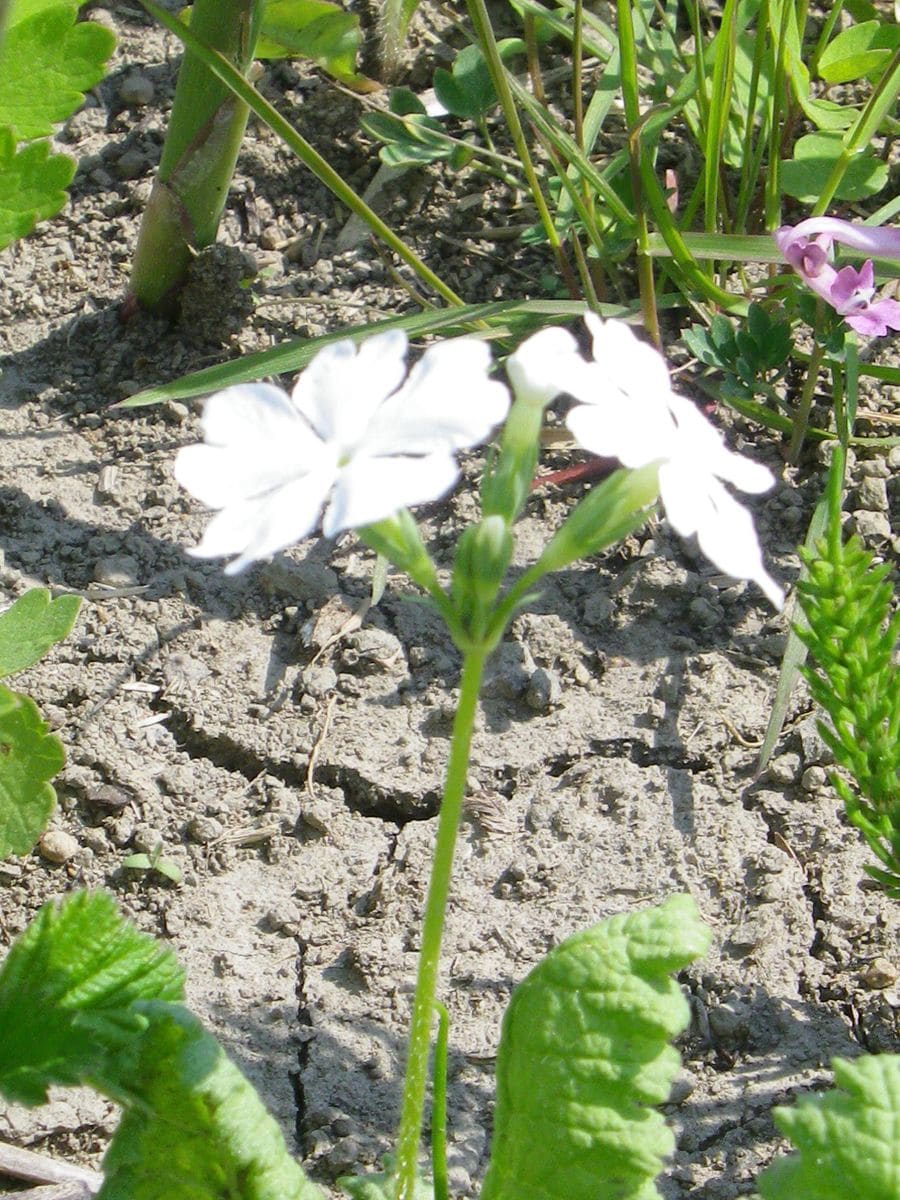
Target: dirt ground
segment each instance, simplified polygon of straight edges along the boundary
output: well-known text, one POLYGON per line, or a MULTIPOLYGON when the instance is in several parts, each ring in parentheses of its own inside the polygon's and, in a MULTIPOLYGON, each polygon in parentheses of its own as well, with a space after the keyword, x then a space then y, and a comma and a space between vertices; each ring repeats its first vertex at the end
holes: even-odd
MULTIPOLYGON (((460 666, 437 619, 397 577, 359 629, 340 631, 369 595, 372 559, 351 537, 305 543, 234 580, 185 556, 207 519, 171 477, 176 448, 198 438, 196 407, 178 403, 129 412, 108 407, 132 392, 241 352, 410 309, 413 301, 370 248, 336 253, 346 214, 263 130, 249 137, 222 231, 240 271, 258 271, 251 289, 196 288, 187 329, 140 316, 125 326, 117 320, 140 213, 158 157, 179 52, 133 4, 108 1, 89 10, 121 38, 112 71, 60 139, 81 162, 66 212, 0 256, 0 604, 36 584, 86 596, 72 637, 13 685, 32 694, 67 746, 53 830, 70 836, 64 864, 33 855, 0 865, 0 946, 7 946, 45 900, 76 887, 107 887, 138 925, 171 943, 187 970, 190 1002, 260 1089, 292 1145, 327 1191, 339 1174, 376 1163, 394 1131, 421 907, 460 666), (121 867, 129 853, 160 851, 184 871, 181 886, 121 867)), ((788 627, 753 588, 724 578, 659 524, 611 554, 555 576, 494 657, 486 688, 446 941, 442 995, 451 1012, 451 1188, 471 1196, 486 1166, 498 1024, 512 986, 561 937, 611 914, 690 890, 716 937, 709 957, 682 975, 695 1019, 682 1042, 684 1069, 667 1110, 680 1147, 660 1186, 665 1197, 722 1200, 751 1191, 756 1173, 781 1147, 769 1110, 826 1081, 829 1057, 898 1049, 898 910, 862 878, 867 852, 839 814, 824 772, 829 759, 801 688, 769 772, 752 778, 788 627)), ((541 252, 467 237, 464 231, 506 219, 478 176, 416 173, 387 196, 389 216, 467 301, 523 296, 542 270, 541 252)), ((377 166, 358 131, 359 103, 310 72, 288 65, 271 68, 264 87, 357 187, 367 184, 377 166)), ((730 443, 771 464, 780 482, 752 504, 773 572, 787 585, 823 477, 817 454, 787 471, 780 447, 749 425, 731 422, 730 443)), ((97 1161, 116 1119, 112 1107, 88 1094, 61 1093, 47 1109, 0 1111, 0 1138, 80 1161, 97 1161)), ((897 451, 858 456, 849 508, 876 552, 897 550, 897 451)), ((530 563, 579 493, 576 489, 536 491, 519 532, 517 563, 530 563)), ((421 514, 435 555, 444 565, 476 502, 468 487, 421 514)))

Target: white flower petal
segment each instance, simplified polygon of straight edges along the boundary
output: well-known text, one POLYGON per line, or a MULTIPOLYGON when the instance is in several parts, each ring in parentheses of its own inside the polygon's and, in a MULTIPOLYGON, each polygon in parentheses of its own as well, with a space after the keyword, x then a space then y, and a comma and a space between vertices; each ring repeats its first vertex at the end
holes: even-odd
POLYGON ((229 387, 211 396, 205 403, 201 423, 205 440, 211 445, 224 446, 243 442, 248 438, 263 440, 282 436, 300 422, 291 400, 282 389, 262 382, 229 387))
POLYGON ((749 493, 760 493, 769 489, 776 480, 768 468, 728 449, 721 434, 706 418, 692 402, 672 392, 669 399, 669 406, 677 422, 679 435, 680 453, 693 458, 699 470, 732 483, 742 491, 749 493))
POLYGON ((384 400, 400 386, 405 374, 406 335, 400 330, 392 330, 366 339, 357 346, 350 340, 337 342, 321 349, 297 380, 292 398, 298 410, 304 414, 323 439, 334 441, 345 447, 351 447, 364 437, 368 425, 384 400))
POLYGON ((458 466, 451 455, 438 453, 420 457, 375 457, 357 456, 342 470, 323 520, 323 534, 330 537, 345 529, 356 528, 388 518, 401 509, 442 497, 455 483, 459 475, 458 466))
POLYGON ((546 404, 563 391, 567 391, 566 381, 573 366, 573 361, 583 364, 575 339, 566 331, 557 326, 541 330, 524 341, 506 361, 506 371, 517 398, 526 398, 534 403, 546 404))
POLYGON ((660 490, 667 517, 674 528, 684 537, 696 534, 700 548, 708 559, 727 575, 755 581, 774 605, 779 608, 784 604, 784 592, 765 569, 752 515, 731 496, 717 479, 691 472, 684 462, 670 462, 660 467, 660 490))
POLYGON ((614 319, 603 321, 592 312, 584 317, 593 338, 593 357, 596 364, 604 370, 607 390, 615 388, 627 395, 663 396, 671 391, 668 369, 662 355, 652 347, 638 338, 630 326, 622 321, 614 319))
MULTIPOLYGON (((625 396, 615 392, 607 395, 606 402, 576 405, 567 415, 566 424, 581 446, 592 453, 617 458, 625 467, 636 468, 666 458, 671 454, 675 436, 675 425, 665 407, 642 395, 625 396)), ((595 370, 595 383, 597 391, 603 387, 602 372, 595 370)))
POLYGON ((684 538, 698 533, 701 526, 708 525, 715 515, 709 492, 710 486, 716 482, 712 476, 696 470, 692 462, 684 457, 662 462, 659 471, 660 495, 670 524, 684 538))
POLYGON ((238 502, 225 508, 212 519, 199 545, 187 552, 196 557, 207 558, 239 553, 240 557, 226 567, 226 574, 237 573, 251 563, 270 556, 304 538, 314 529, 336 473, 332 468, 311 473, 263 497, 238 502))
POLYGON ((221 508, 232 502, 262 494, 302 473, 322 457, 322 443, 295 410, 285 393, 266 385, 248 385, 228 389, 211 397, 206 403, 202 422, 207 444, 185 447, 177 454, 174 469, 175 478, 197 498, 211 508, 221 508))
POLYGON ((369 426, 363 449, 368 456, 399 454, 417 455, 467 448, 484 441, 508 413, 509 395, 504 385, 487 377, 491 364, 490 350, 485 343, 471 338, 459 338, 430 347, 410 372, 407 382, 398 392, 385 401, 369 426))

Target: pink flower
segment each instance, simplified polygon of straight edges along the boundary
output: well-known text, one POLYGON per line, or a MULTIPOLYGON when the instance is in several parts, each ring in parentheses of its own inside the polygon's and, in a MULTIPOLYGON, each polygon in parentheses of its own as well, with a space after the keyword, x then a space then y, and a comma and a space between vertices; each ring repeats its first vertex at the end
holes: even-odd
POLYGON ((790 266, 801 276, 808 287, 827 302, 856 332, 868 336, 882 336, 890 329, 900 330, 900 303, 890 298, 875 299, 874 266, 870 258, 858 270, 849 264, 837 270, 829 258, 833 242, 837 241, 856 249, 886 257, 900 258, 900 229, 883 229, 858 225, 835 218, 809 218, 796 226, 782 226, 773 235, 780 251, 790 266))

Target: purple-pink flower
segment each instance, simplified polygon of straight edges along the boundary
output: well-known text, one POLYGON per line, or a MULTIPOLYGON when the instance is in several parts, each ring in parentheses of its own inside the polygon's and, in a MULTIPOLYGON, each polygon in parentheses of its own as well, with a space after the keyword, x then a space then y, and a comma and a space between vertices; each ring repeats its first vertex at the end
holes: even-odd
POLYGON ((875 299, 874 268, 871 258, 858 269, 849 265, 837 269, 832 263, 830 252, 835 241, 881 257, 900 258, 900 229, 863 226, 834 218, 809 218, 795 226, 782 226, 773 235, 780 251, 787 262, 803 279, 808 287, 827 302, 858 333, 869 336, 882 336, 890 329, 900 330, 900 303, 887 297, 875 299))

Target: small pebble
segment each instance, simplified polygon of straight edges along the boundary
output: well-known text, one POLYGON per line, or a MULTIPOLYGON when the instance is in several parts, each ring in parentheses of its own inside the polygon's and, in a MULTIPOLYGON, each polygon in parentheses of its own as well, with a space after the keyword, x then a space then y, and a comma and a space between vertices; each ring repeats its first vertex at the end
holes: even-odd
POLYGON ((118 159, 116 163, 116 168, 120 178, 125 180, 136 179, 145 172, 149 165, 146 155, 135 149, 131 149, 124 152, 118 159))
POLYGON ((560 703, 561 687, 558 677, 553 673, 543 668, 537 668, 531 675, 525 693, 525 703, 533 710, 537 712, 546 712, 560 703))
POLYGON ((860 982, 865 988, 873 990, 882 990, 890 987, 898 980, 898 970, 890 961, 883 957, 877 957, 860 972, 860 982))
POLYGON ((884 478, 867 477, 863 479, 857 490, 857 501, 860 509, 878 513, 887 512, 888 506, 886 483, 884 478))
POLYGON ((784 785, 793 783, 800 772, 800 756, 795 753, 786 753, 772 760, 769 766, 767 774, 769 780, 784 785))
POLYGON ((821 790, 827 785, 827 773, 821 766, 810 766, 803 773, 801 780, 801 785, 806 792, 816 792, 821 790))
POLYGON ((155 90, 153 82, 144 75, 137 73, 131 73, 124 78, 119 87, 119 96, 124 104, 136 106, 145 106, 151 104, 155 97, 155 90))
POLYGON ((671 1091, 668 1100, 668 1104, 678 1105, 683 1103, 694 1091, 697 1085, 697 1077, 687 1071, 682 1071, 682 1073, 677 1077, 672 1085, 671 1091))
POLYGON ((38 843, 39 854, 47 861, 56 864, 62 864, 73 858, 79 849, 79 843, 73 836, 63 831, 51 830, 43 834, 38 843))
POLYGON ((876 542, 888 539, 891 535, 891 526, 887 515, 883 512, 873 512, 859 509, 852 513, 848 525, 849 532, 855 533, 865 541, 872 541, 876 542))
POLYGON ((213 817, 203 816, 195 816, 188 822, 187 831, 191 840, 200 845, 208 845, 221 837, 224 830, 222 823, 213 817))
POLYGON ((138 584, 139 566, 135 559, 127 555, 117 555, 99 560, 95 567, 94 574, 95 581, 113 587, 130 587, 138 584))
POLYGON ((304 693, 316 699, 322 698, 334 689, 337 683, 337 674, 334 669, 328 666, 309 666, 303 672, 301 678, 301 685, 304 693))

